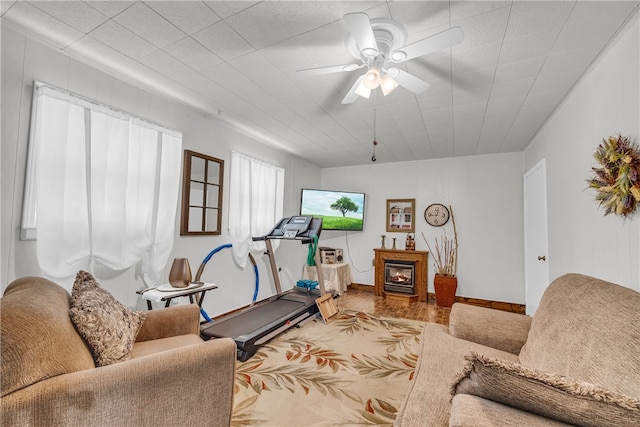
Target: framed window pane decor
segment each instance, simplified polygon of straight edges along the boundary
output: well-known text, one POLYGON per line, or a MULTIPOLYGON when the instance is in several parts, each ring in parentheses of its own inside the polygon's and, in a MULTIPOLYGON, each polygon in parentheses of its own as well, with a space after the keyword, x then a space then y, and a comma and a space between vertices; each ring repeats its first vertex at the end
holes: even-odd
POLYGON ((224 160, 202 154, 189 150, 184 150, 183 182, 181 222, 180 235, 221 235, 223 181, 224 171, 224 160))
POLYGON ((386 232, 404 232, 406 233, 415 231, 415 199, 387 199, 386 208, 386 216, 387 220, 386 227, 386 232))

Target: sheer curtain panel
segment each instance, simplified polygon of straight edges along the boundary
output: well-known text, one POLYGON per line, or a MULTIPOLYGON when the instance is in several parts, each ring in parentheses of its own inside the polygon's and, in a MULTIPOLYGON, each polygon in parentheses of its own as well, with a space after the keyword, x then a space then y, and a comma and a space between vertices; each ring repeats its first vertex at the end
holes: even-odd
MULTIPOLYGON (((232 152, 230 175, 229 232, 234 259, 240 267, 244 268, 250 250, 257 252, 266 250, 264 242, 253 242, 251 237, 266 235, 282 217, 284 196, 284 169, 237 152, 232 152)), ((272 243, 274 251, 277 247, 279 242, 275 239, 272 243)))
POLYGON ((37 238, 37 253, 39 264, 45 276, 67 287, 79 269, 92 270, 95 264, 115 271, 124 270, 140 262, 145 282, 150 285, 159 282, 173 245, 176 209, 179 189, 182 145, 181 134, 41 83, 36 82, 30 140, 27 191, 23 216, 23 227, 35 227, 37 238), (35 214, 29 214, 29 203, 33 204, 35 214))

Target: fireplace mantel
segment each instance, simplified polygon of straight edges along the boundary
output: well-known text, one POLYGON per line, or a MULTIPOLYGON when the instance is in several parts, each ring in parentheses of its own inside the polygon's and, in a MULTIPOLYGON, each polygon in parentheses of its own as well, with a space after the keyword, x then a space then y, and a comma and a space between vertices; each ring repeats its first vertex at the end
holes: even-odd
POLYGON ((384 285, 384 278, 385 270, 384 265, 385 261, 408 261, 415 262, 415 279, 414 277, 415 291, 420 302, 427 302, 428 251, 397 250, 393 249, 374 249, 375 255, 374 261, 375 267, 375 276, 374 291, 376 296, 385 296, 384 285))

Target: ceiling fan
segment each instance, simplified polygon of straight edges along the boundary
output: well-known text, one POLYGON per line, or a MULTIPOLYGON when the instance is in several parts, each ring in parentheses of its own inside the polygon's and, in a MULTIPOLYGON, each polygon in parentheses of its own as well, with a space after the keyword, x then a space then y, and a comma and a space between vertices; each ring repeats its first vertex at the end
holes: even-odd
POLYGON ((348 13, 343 18, 349 30, 345 42, 348 53, 361 62, 342 65, 329 66, 299 70, 296 72, 307 75, 314 75, 339 72, 352 71, 366 67, 366 73, 360 75, 342 101, 342 104, 349 104, 354 102, 358 96, 369 98, 371 91, 380 87, 385 97, 399 86, 401 86, 415 93, 420 93, 429 88, 430 84, 419 78, 397 67, 396 65, 417 57, 441 50, 459 43, 464 39, 464 33, 460 27, 454 27, 424 39, 405 45, 407 34, 405 27, 398 21, 382 18, 370 19, 366 13, 348 13))

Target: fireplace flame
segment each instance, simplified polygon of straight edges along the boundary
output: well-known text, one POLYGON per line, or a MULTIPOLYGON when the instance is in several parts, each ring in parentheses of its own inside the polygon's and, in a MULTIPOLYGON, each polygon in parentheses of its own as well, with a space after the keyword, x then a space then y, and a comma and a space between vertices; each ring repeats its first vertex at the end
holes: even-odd
POLYGON ((408 282, 411 280, 411 276, 406 275, 399 273, 396 274, 389 277, 390 281, 394 282, 395 283, 403 283, 408 282))

